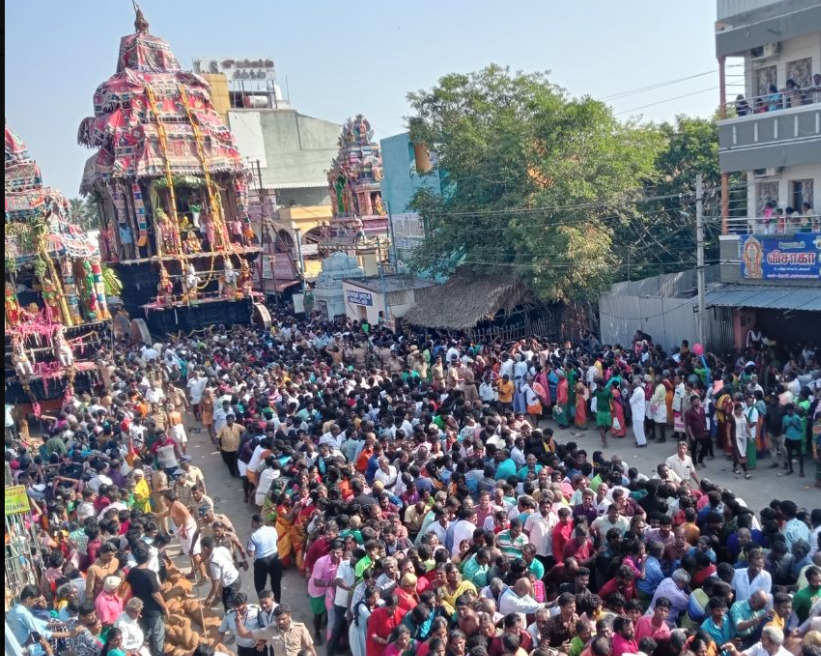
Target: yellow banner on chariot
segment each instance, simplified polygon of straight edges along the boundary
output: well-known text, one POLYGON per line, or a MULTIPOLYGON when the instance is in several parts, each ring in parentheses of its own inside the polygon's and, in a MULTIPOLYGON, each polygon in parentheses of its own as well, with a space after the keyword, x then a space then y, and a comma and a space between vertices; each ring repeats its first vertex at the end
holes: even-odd
POLYGON ((5 516, 15 515, 30 512, 30 507, 29 500, 25 486, 19 486, 5 487, 5 516))

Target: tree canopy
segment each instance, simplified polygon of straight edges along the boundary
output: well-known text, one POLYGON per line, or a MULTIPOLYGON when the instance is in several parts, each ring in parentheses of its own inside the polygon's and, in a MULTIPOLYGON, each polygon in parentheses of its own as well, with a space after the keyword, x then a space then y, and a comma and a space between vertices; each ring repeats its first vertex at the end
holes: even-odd
POLYGON ((622 278, 633 248, 638 262, 664 253, 647 240, 648 229, 657 237, 682 228, 679 200, 652 202, 645 198, 692 192, 693 178, 698 170, 717 177, 717 136, 712 122, 681 118, 674 126, 619 121, 607 105, 589 97, 573 98, 541 73, 523 73, 492 65, 478 73, 445 75, 433 89, 409 93, 411 138, 435 149, 445 186, 443 195, 420 191, 411 205, 424 220, 427 238, 415 254, 414 267, 441 273, 452 271, 455 261, 479 275, 514 275, 523 279, 545 300, 593 300, 612 280, 622 278), (664 219, 654 228, 653 217, 664 219))
POLYGON ((69 200, 69 210, 70 218, 77 226, 86 231, 92 230, 100 228, 101 224, 97 203, 93 197, 89 197, 85 199, 79 198, 74 198, 69 200))

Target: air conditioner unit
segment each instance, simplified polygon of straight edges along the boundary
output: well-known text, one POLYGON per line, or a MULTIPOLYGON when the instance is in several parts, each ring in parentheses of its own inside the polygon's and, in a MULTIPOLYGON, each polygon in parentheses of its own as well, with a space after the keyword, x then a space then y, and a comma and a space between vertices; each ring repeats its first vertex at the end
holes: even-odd
POLYGON ((780 175, 783 171, 785 167, 769 167, 767 168, 760 169, 756 169, 753 171, 755 178, 771 178, 780 175))
POLYGON ((754 61, 758 61, 770 59, 779 55, 781 51, 781 44, 777 42, 775 43, 771 43, 751 49, 751 59, 754 61))

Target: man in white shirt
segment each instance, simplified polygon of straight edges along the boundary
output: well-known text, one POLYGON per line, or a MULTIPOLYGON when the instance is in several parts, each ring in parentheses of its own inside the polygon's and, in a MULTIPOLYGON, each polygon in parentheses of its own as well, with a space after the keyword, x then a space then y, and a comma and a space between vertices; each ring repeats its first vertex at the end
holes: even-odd
POLYGON ((466 540, 471 543, 473 539, 473 534, 477 527, 475 523, 477 514, 475 508, 471 507, 461 508, 459 514, 459 518, 454 526, 453 537, 453 542, 451 552, 454 556, 459 553, 461 541, 466 540))
POLYGON ((356 579, 354 565, 349 558, 344 558, 339 564, 333 584, 335 589, 334 602, 333 625, 328 643, 328 653, 333 654, 337 651, 337 647, 343 632, 347 627, 346 615, 348 611, 349 601, 356 579))
POLYGON ((141 599, 133 596, 126 604, 124 610, 114 623, 114 627, 119 629, 122 633, 122 649, 129 654, 138 654, 141 656, 150 656, 149 652, 145 644, 145 640, 144 633, 140 625, 139 619, 144 605, 141 599))
POLYGON ((558 522, 558 516, 552 511, 553 499, 553 493, 548 490, 542 492, 539 507, 539 512, 529 515, 523 527, 524 533, 528 536, 529 542, 536 547, 536 556, 547 570, 549 564, 552 565, 552 533, 558 522))
POLYGON ((532 585, 529 578, 523 577, 518 580, 513 586, 508 588, 499 599, 499 612, 504 615, 511 613, 517 613, 520 617, 523 626, 526 625, 526 615, 530 614, 534 614, 539 610, 553 605, 557 602, 546 603, 542 603, 535 600, 532 596, 532 585))
POLYGON ((329 432, 324 434, 319 440, 319 444, 327 444, 334 449, 341 450, 345 435, 343 434, 339 425, 333 424, 330 428, 329 432))
POLYGON ((218 593, 221 597, 224 612, 228 612, 230 596, 235 592, 240 591, 242 586, 239 572, 234 563, 232 554, 226 547, 216 546, 214 538, 210 536, 200 538, 200 544, 202 559, 208 566, 209 577, 211 578, 211 588, 204 603, 206 607, 211 607, 216 600, 218 593))
POLYGON ((507 352, 503 356, 503 361, 500 367, 498 378, 502 379, 501 378, 506 375, 511 379, 513 379, 514 369, 514 361, 507 352))
POLYGON ((676 474, 682 482, 692 478, 698 485, 699 479, 696 473, 696 469, 691 457, 688 453, 688 443, 683 440, 678 442, 676 454, 671 456, 666 459, 666 464, 670 471, 676 474))
POLYGON ((375 480, 383 483, 384 489, 390 489, 394 487, 397 481, 397 470, 395 466, 391 465, 387 457, 383 456, 378 459, 378 463, 379 467, 374 475, 375 480))
POLYGON ((202 397, 209 381, 196 370, 187 384, 191 405, 195 418, 199 421, 201 418, 201 407, 202 397))
POLYGON ((114 484, 111 478, 107 476, 108 468, 108 464, 99 464, 97 467, 97 473, 88 483, 88 487, 97 495, 101 486, 104 485, 109 486, 114 484))
POLYGON ((791 653, 783 647, 784 639, 784 631, 771 624, 763 628, 760 641, 744 651, 739 651, 732 642, 719 646, 723 652, 725 651, 731 656, 790 656, 791 653))
POLYGON ((234 414, 230 404, 230 400, 223 400, 220 406, 215 409, 213 415, 213 425, 215 434, 219 433, 222 427, 227 424, 227 416, 230 414, 234 414))
POLYGON ((755 591, 761 590, 770 595, 772 586, 772 576, 764 569, 765 559, 764 552, 757 547, 747 552, 748 567, 741 569, 737 569, 732 581, 732 586, 735 591, 735 601, 747 601, 755 591))

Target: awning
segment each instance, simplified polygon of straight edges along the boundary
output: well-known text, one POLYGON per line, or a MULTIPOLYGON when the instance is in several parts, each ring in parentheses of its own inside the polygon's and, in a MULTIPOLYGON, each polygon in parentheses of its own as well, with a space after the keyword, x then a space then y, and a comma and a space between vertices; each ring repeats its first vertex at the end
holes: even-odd
POLYGON ((817 287, 813 288, 790 288, 770 286, 763 286, 733 285, 711 291, 706 294, 706 305, 721 307, 741 307, 803 311, 821 311, 821 288, 817 287))
POLYGON ((277 293, 281 293, 292 286, 297 284, 301 282, 300 280, 291 280, 281 281, 277 280, 275 283, 275 288, 277 293))

